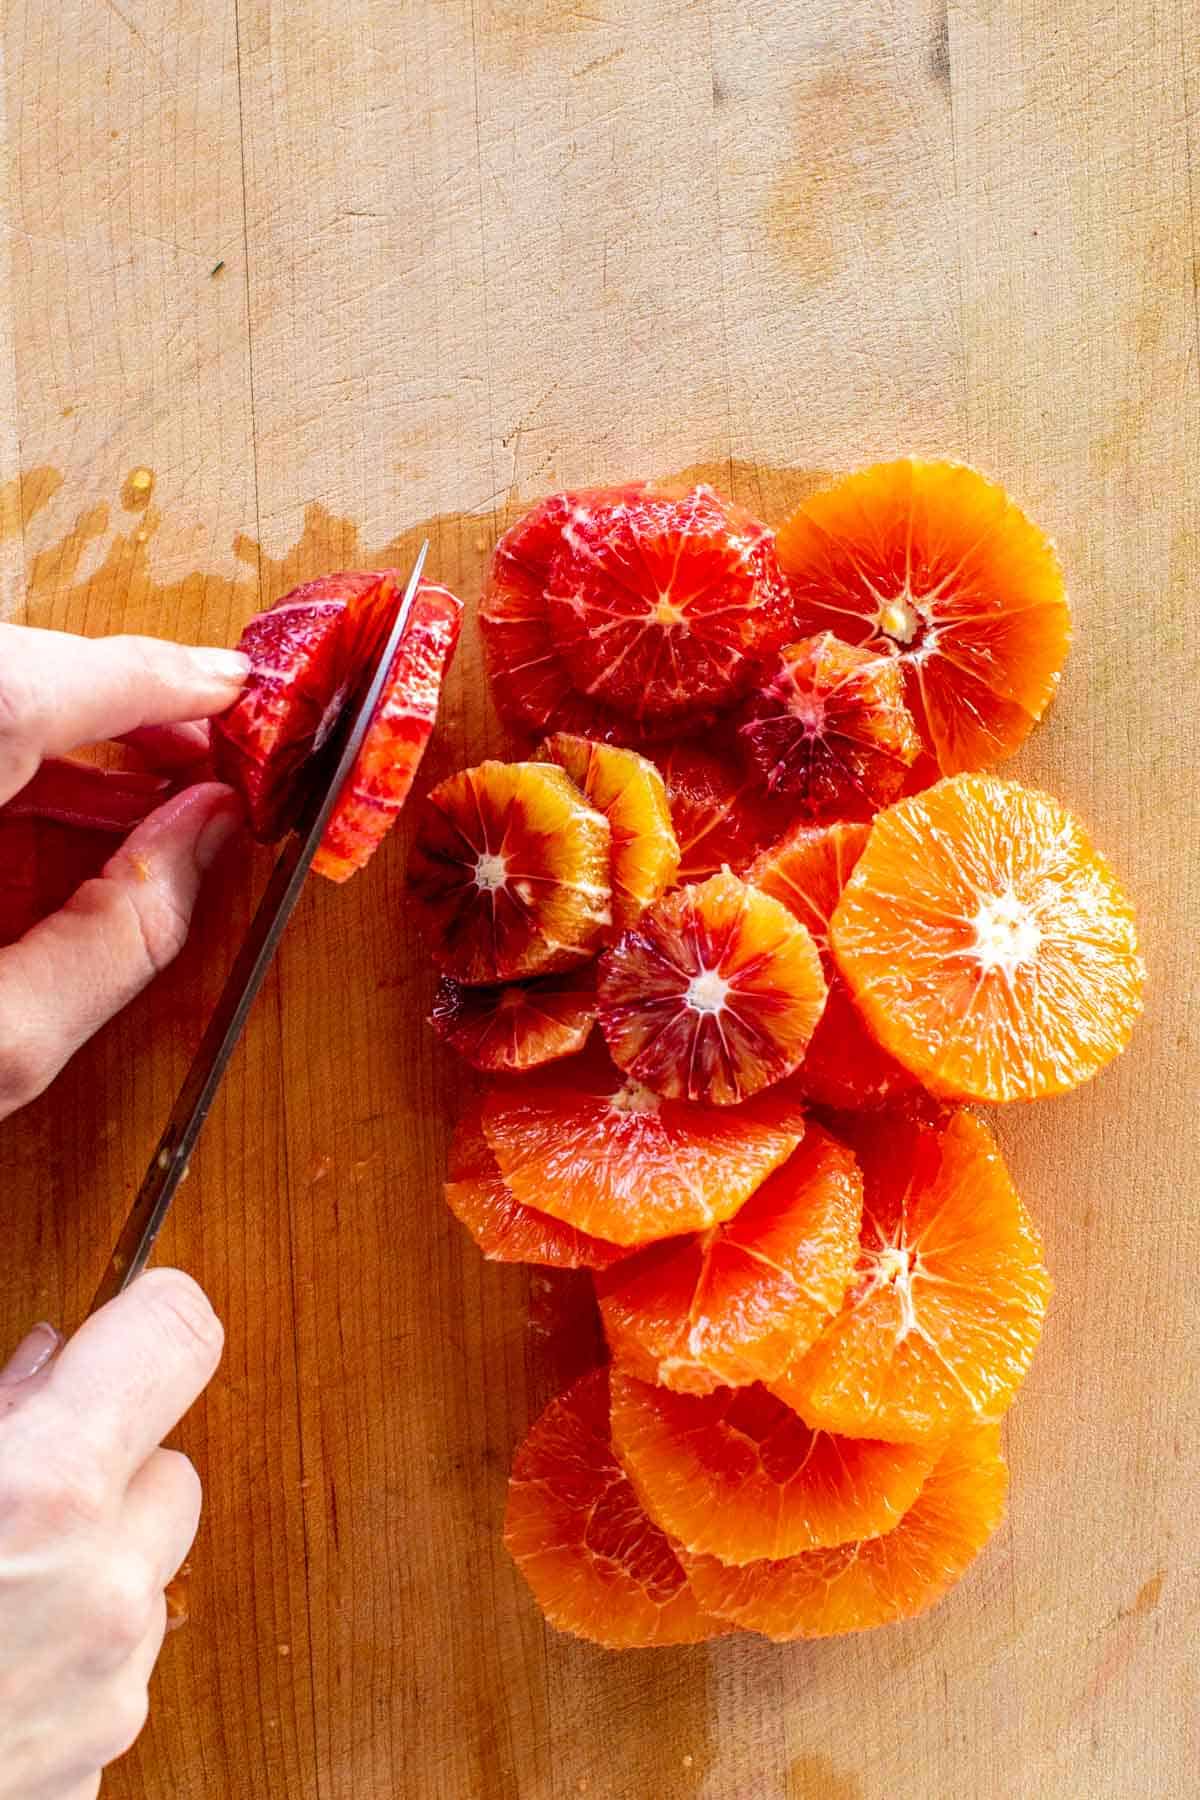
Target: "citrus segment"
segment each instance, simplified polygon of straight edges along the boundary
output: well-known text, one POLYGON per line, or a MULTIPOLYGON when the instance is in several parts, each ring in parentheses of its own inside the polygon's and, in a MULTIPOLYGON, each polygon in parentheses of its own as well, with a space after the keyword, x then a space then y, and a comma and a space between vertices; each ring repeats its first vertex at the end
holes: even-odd
POLYGON ((663 776, 675 835, 681 852, 676 878, 679 884, 698 882, 726 867, 740 874, 755 855, 781 830, 784 822, 777 803, 767 802, 742 773, 733 771, 721 758, 694 745, 683 742, 653 756, 663 776))
POLYGON ((880 1042, 908 1068, 944 1095, 1001 1102, 1066 1091, 1093 1075, 1125 1047, 1141 1004, 1143 970, 1130 903, 1076 819, 1052 797, 990 775, 949 779, 881 814, 830 922, 832 951, 856 1001, 880 1042))
POLYGON ((438 1035, 476 1068, 489 1073, 515 1073, 575 1054, 585 1046, 596 1019, 593 965, 581 969, 500 986, 466 987, 449 977, 440 978, 429 1019, 438 1035))
POLYGON ((484 1129, 506 1182, 519 1199, 598 1237, 627 1246, 707 1227, 729 1217, 766 1176, 797 1147, 805 1131, 804 1115, 796 1099, 784 1091, 765 1094, 732 1109, 709 1109, 661 1098, 614 1067, 608 1057, 591 1050, 568 1065, 493 1083, 484 1099, 484 1129))
POLYGON ((826 985, 813 939, 781 903, 725 872, 662 898, 602 957, 598 984, 599 1018, 614 1061, 650 1089, 667 1097, 717 1105, 733 1105, 790 1073, 799 1063, 824 1005, 826 985))
POLYGON ((737 735, 749 763, 770 793, 788 796, 798 811, 811 818, 862 818, 899 797, 922 744, 905 701, 903 674, 896 660, 842 642, 830 632, 791 645, 781 652, 759 692, 748 705, 737 735))
POLYGON ((857 1264, 863 1185, 852 1153, 811 1123, 799 1148, 746 1199, 734 1217, 699 1234, 652 1245, 596 1283, 606 1335, 615 1360, 639 1377, 682 1391, 705 1394, 717 1388, 777 1379, 838 1311, 857 1264))
POLYGON ((572 1269, 580 1268, 603 1269, 622 1255, 620 1248, 583 1233, 517 1200, 503 1181, 482 1127, 481 1105, 478 1099, 470 1106, 457 1127, 450 1149, 445 1196, 451 1211, 470 1232, 486 1259, 500 1262, 537 1264, 572 1269))
POLYGON ((934 1605, 961 1578, 1002 1520, 1008 1475, 999 1448, 999 1428, 994 1424, 965 1427, 947 1443, 911 1507, 893 1529, 864 1541, 810 1551, 794 1557, 731 1567, 713 1558, 680 1554, 699 1603, 731 1622, 778 1641, 831 1636, 916 1617, 934 1605))
POLYGON ((1040 1336, 1050 1290, 1039 1239, 986 1125, 963 1110, 934 1123, 861 1114, 841 1123, 863 1171, 863 1227, 857 1269, 840 1312, 809 1350, 772 1387, 813 1428, 907 1443, 929 1439, 968 1419, 997 1417, 1008 1407, 1028 1370, 1040 1336))
POLYGON ((613 1444, 649 1515, 685 1550, 735 1565, 796 1556, 810 1550, 872 1538, 893 1529, 915 1500, 932 1466, 936 1452, 922 1447, 836 1437, 812 1430, 760 1384, 701 1395, 673 1393, 613 1369, 611 1377, 613 1444))
POLYGON ((679 862, 679 846, 675 838, 663 778, 653 763, 633 750, 608 745, 562 731, 546 739, 536 757, 560 765, 591 804, 608 819, 612 835, 611 866, 613 928, 618 933, 635 923, 646 907, 672 884, 679 862))
POLYGON ((987 766, 1015 750, 1044 712, 1055 691, 1070 643, 1070 620, 1060 565, 1048 540, 997 485, 961 464, 903 459, 859 471, 806 501, 778 532, 777 551, 793 592, 797 636, 831 630, 844 639, 897 659, 904 668, 910 707, 944 774, 987 766))
POLYGON ((598 1369, 582 1378, 543 1411, 514 1457, 504 1527, 504 1543, 550 1625, 612 1649, 699 1642, 731 1628, 706 1616, 695 1601, 679 1561, 664 1533, 646 1516, 613 1451, 609 1430, 608 1370, 598 1369))
POLYGON ((562 770, 547 764, 486 762, 444 780, 427 796, 409 863, 409 883, 431 943, 434 959, 445 972, 468 984, 492 984, 572 966, 594 950, 611 918, 609 874, 611 832, 607 820, 587 803, 562 770))

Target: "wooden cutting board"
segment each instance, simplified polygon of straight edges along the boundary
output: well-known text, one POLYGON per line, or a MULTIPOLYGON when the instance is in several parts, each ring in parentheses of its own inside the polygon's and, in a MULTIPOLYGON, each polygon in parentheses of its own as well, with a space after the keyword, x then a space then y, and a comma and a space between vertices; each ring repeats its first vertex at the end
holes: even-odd
MULTIPOLYGON (((250 612, 317 571, 400 559, 428 532, 433 572, 472 600, 505 512, 558 484, 696 469, 774 522, 827 472, 902 449, 960 455, 997 474, 1058 540, 1077 608, 1078 640, 1055 711, 1014 767, 1078 807, 1140 902, 1150 969, 1149 1009, 1128 1057, 1082 1093, 999 1119, 1011 1165, 1044 1230, 1058 1291, 1039 1360, 1005 1434, 1014 1483, 1008 1523, 968 1582, 927 1621, 857 1639, 780 1650, 752 1640, 616 1658, 547 1634, 497 1542, 508 1458, 532 1413, 595 1352, 580 1288, 484 1265, 443 1208, 437 1187, 460 1075, 422 1025, 432 980, 402 903, 404 833, 345 891, 313 883, 254 1016, 162 1248, 203 1281, 229 1327, 223 1371, 179 1435, 207 1483, 190 1626, 166 1646, 146 1736, 107 1782, 113 1800, 669 1800, 898 1800, 1176 1796, 1195 1792, 1198 1385, 1196 606, 1200 589, 1197 169, 1188 162, 1188 112, 1200 103, 1200 44, 1187 0, 952 0, 132 0, 9 3, 4 140, 10 199, 0 276, 0 391, 6 616, 93 633, 125 629, 231 643, 250 612)), ((74 1320, 97 1273, 242 929, 264 865, 228 858, 184 960, 0 1135, 0 1340, 40 1317, 74 1320)), ((447 693, 430 778, 500 746, 472 621, 447 693)))

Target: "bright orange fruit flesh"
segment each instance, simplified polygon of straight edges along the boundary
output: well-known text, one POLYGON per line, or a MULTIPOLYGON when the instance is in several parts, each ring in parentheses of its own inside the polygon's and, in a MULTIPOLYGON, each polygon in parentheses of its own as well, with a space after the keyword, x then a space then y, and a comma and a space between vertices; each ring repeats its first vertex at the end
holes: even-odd
POLYGON ((547 738, 537 753, 537 760, 552 762, 562 767, 590 804, 608 819, 611 831, 611 872, 613 931, 618 934, 637 922, 645 908, 672 884, 679 864, 679 847, 675 837, 663 778, 653 763, 634 751, 561 731, 547 738))
POLYGON ((963 1575, 1002 1520, 1008 1473, 1000 1453, 998 1425, 964 1427, 947 1443, 912 1505, 893 1529, 865 1541, 810 1551, 797 1556, 731 1567, 712 1557, 679 1553, 700 1604, 737 1625, 779 1641, 839 1635, 918 1616, 937 1602, 963 1575))
POLYGON ((591 1236, 518 1201, 503 1180, 483 1130, 480 1101, 471 1103, 458 1125, 450 1148, 445 1195, 449 1208, 474 1237, 485 1258, 494 1261, 524 1263, 566 1268, 604 1269, 624 1254, 620 1248, 591 1236))
POLYGON ((488 761, 443 780, 427 797, 409 862, 409 885, 431 943, 434 959, 444 972, 469 985, 493 984, 573 966, 593 952, 611 920, 609 871, 611 834, 607 819, 590 806, 561 769, 545 763, 488 761))
POLYGON ((873 1538, 893 1529, 915 1500, 935 1461, 936 1449, 838 1437, 811 1430, 787 1407, 760 1385, 699 1395, 673 1393, 612 1370, 612 1442, 648 1514, 684 1550, 735 1565, 793 1557, 815 1549, 873 1538))
POLYGON ((852 1153, 811 1122, 801 1144, 748 1198, 732 1218, 697 1235, 665 1240, 630 1258, 596 1284, 605 1331, 614 1358, 637 1377, 682 1391, 706 1395, 719 1387, 777 1380, 839 1310, 858 1258, 863 1185, 852 1153))
POLYGON ((1012 1401, 1031 1364, 1051 1291, 1040 1242, 987 1127, 971 1113, 961 1110, 936 1123, 867 1114, 846 1117, 840 1124, 863 1169, 863 1225, 858 1267, 840 1312, 805 1355, 791 1365, 772 1389, 813 1428, 897 1442, 925 1442, 966 1421, 999 1417, 1012 1401))
POLYGON ((948 1096, 1005 1102, 1063 1092, 1090 1078, 1126 1046, 1139 1010, 1144 976, 1131 904, 1075 818, 1052 797, 990 775, 949 779, 881 814, 832 917, 829 936, 836 961, 871 1029, 886 1049, 929 1086, 948 1096))
POLYGON ((483 1126, 504 1178, 517 1198, 606 1241, 632 1247, 674 1234, 702 1229, 731 1216, 748 1196, 798 1145, 806 1130, 802 1107, 785 1091, 760 1095, 737 1108, 711 1109, 663 1099, 617 1070, 607 1057, 591 1049, 570 1063, 491 1085, 484 1100, 483 1126))
POLYGON ((788 797, 797 813, 812 819, 867 817, 901 795, 910 769, 921 754, 922 742, 905 701, 903 672, 895 659, 842 642, 829 631, 784 648, 759 691, 747 705, 737 736, 748 762, 770 793, 788 797))
POLYGON ((782 904, 725 872, 660 899, 602 959, 597 989, 601 1027, 614 1060, 639 1081, 665 1097, 721 1106, 736 1104, 789 1074, 799 1063, 824 1006, 826 985, 813 939, 782 904))
POLYGON ((438 1035, 476 1068, 487 1073, 516 1073, 578 1053, 585 1045, 596 1020, 594 965, 502 986, 467 987, 444 975, 438 983, 429 1019, 438 1035))
POLYGON ((831 630, 847 641, 897 658, 904 667, 910 707, 944 774, 986 767, 1015 751, 1047 707, 1055 691, 1070 644, 1070 620, 1061 570, 1051 544, 997 485, 960 464, 905 459, 864 469, 807 500, 777 533, 777 551, 793 592, 796 636, 831 630))
POLYGON ((681 743, 654 753, 654 760, 663 776, 681 860, 675 877, 679 884, 696 883, 726 867, 740 874, 755 855, 781 831, 786 820, 779 802, 765 799, 751 780, 717 756, 693 744, 681 743))
POLYGON ((585 1376, 543 1411, 514 1457, 503 1535, 504 1543, 550 1625, 612 1649, 695 1643, 733 1629, 705 1615, 695 1601, 677 1557, 665 1534, 647 1517, 611 1446, 607 1369, 598 1369, 585 1376))
POLYGON ((843 1110, 875 1106, 917 1092, 916 1079, 881 1046, 869 1030, 836 967, 828 941, 829 919, 867 840, 868 824, 841 821, 823 827, 799 825, 756 858, 745 873, 748 882, 779 900, 806 926, 817 945, 828 987, 826 1003, 797 1075, 807 1094, 818 1104, 843 1110))

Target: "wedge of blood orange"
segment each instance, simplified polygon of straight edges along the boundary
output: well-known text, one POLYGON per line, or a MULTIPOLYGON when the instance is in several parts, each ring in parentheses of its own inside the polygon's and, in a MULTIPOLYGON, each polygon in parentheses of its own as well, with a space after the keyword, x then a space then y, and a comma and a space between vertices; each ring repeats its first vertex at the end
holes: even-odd
POLYGON ((781 903, 726 872, 663 897, 601 959, 598 993, 600 1023, 614 1061, 648 1088, 667 1097, 723 1106, 737 1103, 790 1073, 800 1062, 824 1006, 826 986, 818 955, 809 933, 781 903))
POLYGON ((663 779, 654 763, 630 749, 609 745, 561 731, 545 740, 535 759, 553 762, 563 768, 591 805, 607 817, 612 833, 611 867, 613 930, 618 934, 637 922, 645 908, 672 884, 679 862, 679 847, 675 837, 663 779))
POLYGON ((444 780, 426 797, 409 863, 409 885, 440 969, 468 985, 497 983, 574 966, 594 951, 611 921, 610 828, 605 817, 590 806, 562 770, 546 763, 489 761, 444 780))
POLYGON ((935 1461, 936 1449, 815 1433, 761 1384, 700 1395, 674 1393, 613 1369, 611 1418, 614 1447, 649 1515, 682 1549, 735 1565, 792 1557, 815 1549, 873 1538, 893 1529, 915 1500, 935 1461))
POLYGON ((826 1003, 796 1077, 818 1105, 842 1109, 876 1106, 918 1092, 917 1079, 882 1048, 867 1026, 835 964, 828 942, 829 920, 867 839, 867 824, 841 821, 824 827, 800 824, 753 861, 746 872, 747 882, 782 902, 808 929, 818 947, 828 987, 826 1003))
POLYGON ((1144 976, 1131 905, 1076 818, 1050 796, 986 774, 946 780, 881 815, 830 919, 830 939, 837 964, 875 1036, 910 1070, 942 1095, 1005 1102, 1063 1092, 1090 1078, 1125 1047, 1140 1009, 1144 976))
POLYGON ((653 755, 664 780, 674 832, 680 848, 680 862, 675 878, 680 885, 697 882, 728 867, 734 874, 742 872, 755 855, 781 833, 788 819, 784 808, 761 793, 759 786, 721 757, 685 741, 653 755))
POLYGON ((1042 1329, 1050 1288, 1040 1241, 986 1125, 964 1110, 933 1123, 863 1113, 840 1121, 862 1167, 864 1186, 863 1228, 857 1270, 840 1312, 807 1352, 772 1387, 812 1428, 897 1442, 924 1442, 966 1421, 998 1417, 1009 1406, 1031 1363, 1042 1329))
POLYGON ((685 1392, 707 1394, 719 1387, 778 1379, 838 1312, 857 1264, 863 1185, 852 1153, 811 1122, 801 1145, 745 1201, 733 1217, 698 1234, 653 1244, 596 1283, 608 1344, 617 1362, 644 1380, 685 1392))
POLYGON ((707 1617, 696 1603, 668 1537, 647 1517, 613 1450, 610 1436, 608 1372, 602 1368, 584 1376, 542 1413, 514 1457, 504 1527, 504 1543, 550 1625, 612 1649, 699 1642, 732 1628, 707 1617))
POLYGON ((445 1196, 451 1211, 470 1232, 486 1259, 499 1262, 535 1264, 563 1268, 604 1269, 623 1255, 620 1248, 582 1232, 518 1201, 503 1181, 483 1130, 480 1100, 472 1101, 459 1123, 450 1147, 445 1196))
POLYGON ((843 643, 829 631, 786 647, 771 667, 761 687, 746 707, 737 735, 749 765, 770 793, 789 797, 799 815, 814 819, 867 817, 899 796, 923 746, 904 698, 904 679, 898 662, 873 651, 843 643))
POLYGON ((987 766, 1017 749, 1052 699, 1070 644, 1070 621, 1060 566, 1048 540, 998 486, 961 464, 903 459, 867 468, 806 500, 777 534, 778 555, 792 586, 797 637, 830 629, 845 640, 896 658, 904 668, 910 706, 943 774, 987 766))
POLYGON ((763 1094, 735 1108, 708 1108, 663 1099, 622 1073, 596 1048, 571 1062, 492 1084, 484 1096, 483 1126, 503 1176, 517 1198, 606 1241, 631 1247, 670 1235, 703 1229, 731 1216, 754 1189, 798 1146, 806 1128, 802 1107, 786 1088, 763 1094))
POLYGON ((490 1073, 517 1073, 582 1051, 596 1021, 595 966, 588 964, 579 969, 499 986, 467 987, 449 977, 440 978, 429 1018, 437 1034, 477 1069, 490 1073))
POLYGON ((960 1580, 1002 1520, 1008 1475, 999 1449, 999 1428, 993 1424, 963 1428, 946 1444, 912 1505, 893 1529, 863 1541, 810 1551, 797 1556, 732 1567, 713 1558, 679 1553, 699 1603, 730 1622, 778 1641, 833 1636, 921 1615, 960 1580))

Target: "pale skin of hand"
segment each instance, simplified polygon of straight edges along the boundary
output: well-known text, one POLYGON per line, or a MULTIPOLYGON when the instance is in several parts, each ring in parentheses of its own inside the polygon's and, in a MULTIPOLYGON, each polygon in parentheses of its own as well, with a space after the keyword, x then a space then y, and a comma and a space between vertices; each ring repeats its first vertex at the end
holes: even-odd
MULTIPOLYGON (((185 1274, 152 1270, 63 1344, 50 1325, 35 1326, 0 1373, 0 1800, 93 1800, 103 1767, 130 1747, 146 1719, 147 1687, 166 1629, 164 1589, 185 1558, 199 1522, 200 1484, 189 1461, 160 1443, 207 1385, 221 1356, 222 1329, 202 1291, 185 1274)), ((149 982, 181 949, 203 874, 239 824, 239 808, 229 788, 204 781, 159 807, 64 908, 0 951, 0 1120, 40 1094, 84 1041, 149 982)), ((0 805, 21 790, 45 757, 118 736, 152 744, 160 761, 185 768, 205 751, 203 721, 233 703, 249 666, 238 653, 129 637, 90 640, 0 623, 0 805)))

